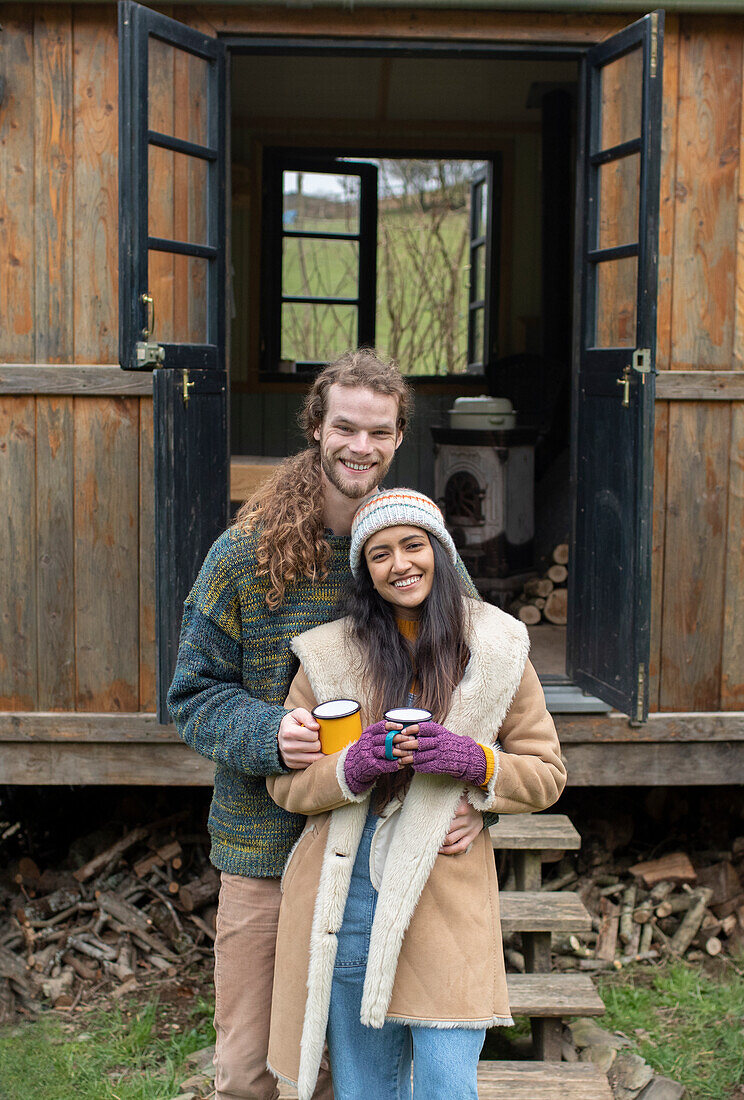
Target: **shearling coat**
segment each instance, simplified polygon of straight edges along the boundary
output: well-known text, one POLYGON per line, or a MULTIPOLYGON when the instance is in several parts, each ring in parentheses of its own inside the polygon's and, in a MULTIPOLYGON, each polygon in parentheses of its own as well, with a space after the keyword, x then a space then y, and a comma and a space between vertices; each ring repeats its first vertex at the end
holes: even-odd
MULTIPOLYGON (((466 852, 454 857, 437 855, 463 792, 463 784, 446 776, 414 774, 385 861, 372 930, 361 1011, 362 1022, 375 1028, 392 1019, 412 1025, 476 1028, 511 1023, 499 919, 498 889, 490 837, 484 830, 466 852)), ((308 815, 307 825, 285 867, 279 922, 268 1065, 277 1076, 298 1086, 300 1100, 311 1098, 324 1045, 336 948, 353 866, 369 804, 369 792, 355 797, 344 781, 345 750, 301 770, 266 780, 270 795, 285 809, 308 815)), ((444 724, 455 732, 492 744, 499 740, 495 773, 486 788, 467 787, 469 801, 478 809, 508 814, 544 809, 557 799, 566 781, 554 724, 546 709, 540 682, 527 659, 529 641, 523 624, 490 605, 468 599, 470 658, 444 724)), ((292 640, 301 665, 285 705, 312 707, 319 700, 343 697, 360 700, 364 724, 376 718, 365 711, 358 656, 344 620, 317 627, 292 640)))

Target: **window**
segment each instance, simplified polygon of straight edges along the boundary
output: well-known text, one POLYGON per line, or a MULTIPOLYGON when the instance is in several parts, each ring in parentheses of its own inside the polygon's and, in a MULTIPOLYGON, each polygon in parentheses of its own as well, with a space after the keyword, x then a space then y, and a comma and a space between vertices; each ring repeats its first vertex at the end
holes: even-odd
POLYGON ((500 157, 485 161, 462 159, 302 157, 268 149, 265 154, 264 189, 261 364, 263 373, 294 373, 311 370, 349 347, 372 343, 399 363, 405 374, 431 377, 484 372, 487 363, 499 355, 495 319, 498 314, 498 225, 500 217, 500 157))

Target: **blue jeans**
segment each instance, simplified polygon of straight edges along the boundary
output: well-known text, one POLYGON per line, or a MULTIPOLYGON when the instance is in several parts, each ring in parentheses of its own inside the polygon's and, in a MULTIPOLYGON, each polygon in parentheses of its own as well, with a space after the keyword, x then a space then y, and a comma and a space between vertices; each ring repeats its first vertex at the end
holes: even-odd
POLYGON ((362 992, 377 895, 369 876, 370 845, 378 820, 371 812, 367 818, 353 870, 350 889, 338 938, 338 948, 334 972, 327 1035, 335 1100, 458 1100, 477 1100, 477 1067, 486 1029, 412 1027, 387 1020, 380 1030, 367 1027, 360 1023, 362 992))

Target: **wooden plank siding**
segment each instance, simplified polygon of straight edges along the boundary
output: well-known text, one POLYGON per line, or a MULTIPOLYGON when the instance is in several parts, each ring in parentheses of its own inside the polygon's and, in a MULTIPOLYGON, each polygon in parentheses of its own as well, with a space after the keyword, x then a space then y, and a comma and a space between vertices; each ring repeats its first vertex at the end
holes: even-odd
MULTIPOLYGON (((670 32, 665 49, 665 123, 660 242, 659 368, 671 371, 730 371, 741 367, 741 317, 737 314, 744 272, 738 240, 742 223, 740 172, 743 20, 685 16, 668 21, 670 32)), ((699 710, 742 707, 742 636, 741 515, 730 515, 738 468, 733 452, 732 424, 740 425, 740 401, 673 400, 657 405, 652 676, 652 704, 663 710, 699 710)))
MULTIPOLYGON (((6 85, 0 116, 0 503, 10 567, 0 571, 0 708, 17 711, 148 712, 154 708, 154 614, 152 480, 152 402, 139 377, 88 380, 87 370, 116 362, 118 321, 117 47, 115 5, 2 5, 0 47, 6 85), (3 389, 3 364, 39 365, 39 391, 9 393, 3 389), (46 375, 57 366, 60 391, 46 375)), ((651 708, 667 712, 744 709, 744 402, 741 391, 722 385, 722 373, 744 372, 744 179, 742 175, 744 18, 667 17, 659 281, 658 369, 681 377, 677 388, 661 379, 656 410, 652 618, 651 708), (692 372, 720 393, 695 389, 692 372)), ((631 21, 631 17, 488 12, 292 10, 206 7, 174 9, 176 16, 206 31, 478 40, 596 42, 631 21)), ((241 405, 233 449, 282 455, 302 444, 294 419, 302 395, 295 388, 269 385, 241 405)), ((169 173, 174 155, 153 162, 153 213, 160 225, 196 237, 204 231, 195 178, 169 173)), ((451 404, 452 394, 421 392, 412 429, 397 458, 390 479, 434 492, 429 427, 451 404)), ((198 324, 198 281, 192 282, 193 311, 183 318, 174 316, 175 262, 161 254, 152 269, 158 318, 156 337, 198 324)), ((173 59, 164 56, 155 75, 158 127, 173 127, 176 86, 173 59)), ((232 227, 245 239, 250 234, 246 207, 232 227)), ((198 126, 199 103, 192 103, 184 125, 198 126)), ((255 317, 256 297, 235 307, 255 317)), ((188 97, 189 73, 180 77, 188 97)), ((247 248, 235 248, 237 265, 247 248)))

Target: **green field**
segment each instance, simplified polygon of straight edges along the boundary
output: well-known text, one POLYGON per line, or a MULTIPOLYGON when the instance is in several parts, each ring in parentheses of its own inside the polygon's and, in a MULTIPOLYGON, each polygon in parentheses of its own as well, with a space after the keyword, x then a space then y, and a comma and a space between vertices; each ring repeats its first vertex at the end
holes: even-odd
MULTIPOLYGON (((411 211, 381 210, 378 218, 377 267, 376 347, 397 360, 404 372, 414 374, 442 374, 465 371, 467 350, 468 209, 450 210, 438 225, 428 214, 411 211)), ((283 292, 288 295, 332 297, 355 297, 357 293, 358 242, 284 238, 283 292)), ((287 304, 282 309, 282 358, 292 360, 327 360, 356 343, 356 310, 354 306, 287 304)), ((302 227, 310 231, 344 231, 344 223, 334 219, 303 219, 302 227)))

